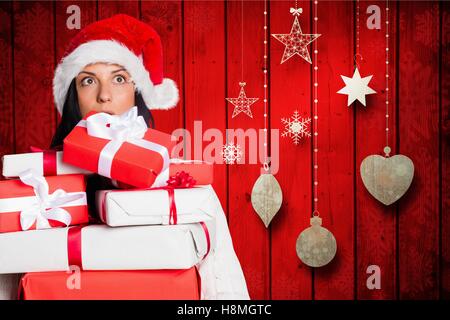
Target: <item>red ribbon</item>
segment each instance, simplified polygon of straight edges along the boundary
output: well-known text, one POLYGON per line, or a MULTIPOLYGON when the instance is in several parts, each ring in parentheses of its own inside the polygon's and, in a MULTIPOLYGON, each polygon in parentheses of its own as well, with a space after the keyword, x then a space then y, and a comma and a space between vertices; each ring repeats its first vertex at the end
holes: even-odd
POLYGON ((57 175, 57 150, 45 150, 35 147, 31 146, 30 148, 31 152, 42 152, 43 154, 43 175, 46 176, 53 176, 57 175))
MULTIPOLYGON (((82 228, 85 226, 76 226, 68 228, 68 232, 67 244, 68 254, 68 265, 70 266, 75 265, 79 267, 83 270, 82 257, 82 228)), ((200 222, 201 225, 204 231, 207 243, 207 249, 206 253, 203 257, 202 260, 206 258, 210 251, 211 242, 210 239, 210 235, 207 227, 204 222, 200 222)))
POLYGON ((209 253, 210 251, 210 245, 211 247, 210 241, 210 237, 208 229, 205 223, 204 222, 200 222, 201 225, 204 231, 206 237, 207 243, 207 251, 205 255, 203 256, 202 260, 204 260, 209 253))
POLYGON ((169 224, 173 224, 176 225, 177 223, 177 210, 175 202, 174 191, 174 189, 170 188, 168 189, 167 189, 169 197, 170 210, 169 217, 169 224))
POLYGON ((177 210, 175 201, 174 190, 176 189, 189 188, 193 188, 197 181, 185 171, 181 171, 170 177, 167 181, 168 186, 153 188, 137 188, 122 190, 112 190, 105 192, 101 201, 100 215, 102 220, 106 222, 106 205, 105 201, 107 193, 112 192, 140 191, 147 190, 167 190, 169 197, 169 204, 170 208, 169 215, 169 224, 177 225, 177 210))
POLYGON ((68 231, 68 237, 67 241, 68 249, 68 266, 74 265, 79 266, 82 270, 82 226, 77 226, 75 227, 70 227, 68 231))
MULTIPOLYGON (((198 269, 196 265, 194 268, 196 273, 196 275, 198 282, 198 286, 199 298, 200 300, 202 296, 201 294, 202 290, 202 286, 201 277, 198 269)), ((20 301, 20 298, 19 299, 20 301)))

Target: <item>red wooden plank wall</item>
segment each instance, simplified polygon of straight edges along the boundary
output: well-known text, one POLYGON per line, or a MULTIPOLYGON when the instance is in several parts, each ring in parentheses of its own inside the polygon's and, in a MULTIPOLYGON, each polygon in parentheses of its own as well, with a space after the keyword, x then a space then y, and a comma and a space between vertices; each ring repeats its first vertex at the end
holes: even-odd
MULTIPOLYGON (((343 85, 339 75, 349 75, 353 72, 356 32, 356 3, 349 1, 320 1, 318 7, 318 31, 319 101, 319 208, 325 226, 334 233, 338 244, 338 255, 328 266, 313 270, 301 263, 294 252, 297 235, 308 225, 312 207, 312 140, 304 140, 297 147, 288 139, 280 138, 280 165, 276 176, 283 190, 284 203, 267 230, 251 208, 250 194, 253 184, 259 175, 261 165, 248 163, 249 153, 245 154, 246 165, 216 165, 214 186, 226 212, 236 251, 243 267, 251 297, 255 299, 450 299, 450 177, 449 173, 450 39, 450 6, 448 2, 390 2, 390 56, 391 146, 395 152, 408 155, 415 163, 415 177, 408 193, 396 204, 386 208, 368 194, 359 176, 359 164, 368 154, 381 153, 384 144, 385 44, 384 19, 386 1, 360 1, 360 52, 364 59, 359 62, 363 75, 374 74, 370 86, 378 92, 368 97, 368 107, 346 107, 347 96, 335 94, 343 85), (378 5, 381 10, 382 30, 369 30, 365 25, 368 5, 378 5), (379 265, 381 272, 381 290, 369 290, 366 285, 368 265, 379 265)), ((243 5, 244 21, 241 21, 241 1, 77 1, 37 2, 7 1, 0 4, 0 155, 27 151, 30 145, 47 148, 59 118, 52 101, 51 84, 55 64, 62 56, 65 44, 77 31, 66 28, 67 6, 76 5, 81 9, 81 26, 118 13, 127 13, 152 25, 162 37, 165 75, 175 80, 180 88, 180 103, 175 110, 154 112, 156 128, 168 132, 181 128, 189 129, 193 140, 203 138, 194 136, 194 121, 202 120, 202 130, 215 127, 225 136, 225 129, 263 129, 264 1, 246 1, 243 5), (252 107, 253 119, 242 114, 232 119, 233 106, 225 102, 225 97, 237 97, 241 80, 247 81, 247 96, 260 98, 252 107), (244 32, 244 65, 241 79, 241 28, 244 32)), ((290 117, 296 109, 305 118, 312 114, 312 66, 296 56, 280 65, 284 46, 270 36, 268 42, 269 128, 283 130, 281 118, 290 117)), ((295 1, 269 1, 268 6, 268 33, 287 33, 293 24, 289 9, 295 1)), ((304 11, 299 20, 304 32, 313 31, 313 2, 297 1, 304 11)), ((190 150, 195 158, 201 157, 191 143, 190 150)), ((207 146, 211 137, 204 136, 203 148, 207 146)), ((246 151, 251 137, 246 137, 246 151)))

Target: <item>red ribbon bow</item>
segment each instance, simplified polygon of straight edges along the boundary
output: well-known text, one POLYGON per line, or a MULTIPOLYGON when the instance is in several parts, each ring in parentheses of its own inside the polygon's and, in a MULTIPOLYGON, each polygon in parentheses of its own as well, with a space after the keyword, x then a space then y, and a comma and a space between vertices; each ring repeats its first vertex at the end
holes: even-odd
POLYGON ((182 172, 177 172, 175 175, 170 177, 167 181, 167 185, 168 187, 177 188, 192 188, 196 183, 196 182, 190 174, 184 171, 180 171, 182 172))

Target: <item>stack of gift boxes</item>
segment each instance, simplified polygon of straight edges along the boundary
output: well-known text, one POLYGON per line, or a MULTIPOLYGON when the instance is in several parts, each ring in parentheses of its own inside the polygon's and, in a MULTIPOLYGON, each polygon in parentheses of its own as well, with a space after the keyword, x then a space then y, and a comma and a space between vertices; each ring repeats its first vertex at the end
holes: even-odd
POLYGON ((92 112, 83 119, 64 140, 63 150, 38 151, 23 154, 3 156, 3 176, 8 179, 0 182, 0 274, 23 273, 19 286, 20 297, 26 299, 199 299, 201 282, 197 267, 215 247, 215 195, 212 187, 213 169, 211 164, 172 159, 170 155, 176 142, 170 135, 148 128, 135 108, 120 116, 92 112), (86 191, 86 177, 92 172, 110 179, 120 188, 109 190, 98 190, 95 195, 98 220, 89 216, 86 191))

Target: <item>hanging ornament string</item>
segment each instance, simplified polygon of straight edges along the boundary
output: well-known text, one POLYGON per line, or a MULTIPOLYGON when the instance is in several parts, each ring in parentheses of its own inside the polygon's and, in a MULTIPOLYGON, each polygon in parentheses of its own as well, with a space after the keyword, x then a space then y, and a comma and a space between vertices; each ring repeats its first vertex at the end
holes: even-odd
POLYGON ((362 62, 363 58, 362 55, 360 53, 360 41, 359 37, 360 31, 360 21, 359 16, 360 8, 360 4, 359 0, 356 0, 356 53, 354 57, 355 70, 356 68, 360 69, 360 66, 358 62, 358 57, 362 62))
POLYGON ((414 165, 411 159, 404 155, 398 154, 392 156, 389 144, 389 124, 390 116, 389 112, 390 96, 389 83, 390 79, 389 64, 390 60, 389 31, 389 16, 390 12, 389 5, 389 0, 386 0, 385 25, 385 96, 386 113, 385 114, 385 138, 384 157, 377 154, 367 156, 362 162, 360 166, 360 174, 365 187, 373 197, 382 203, 387 206, 392 204, 399 200, 408 190, 412 182, 414 175, 414 165))
POLYGON ((244 54, 244 31, 243 33, 244 26, 243 28, 244 20, 244 11, 243 0, 241 0, 241 81, 243 84, 244 80, 243 72, 244 54))
MULTIPOLYGON (((295 1, 295 7, 290 7, 290 12, 294 17, 294 22, 292 26, 290 34, 271 34, 277 39, 286 45, 285 50, 281 64, 295 54, 297 54, 310 63, 312 63, 307 47, 310 43, 317 39, 321 35, 314 32, 311 34, 303 34, 298 19, 303 12, 303 8, 298 8, 297 1, 295 1)), ((303 118, 299 113, 296 109, 291 117, 283 117, 280 122, 284 125, 284 129, 281 133, 281 138, 290 137, 295 145, 299 145, 303 138, 311 137, 310 129, 311 125, 311 118, 303 118)))
MULTIPOLYGON (((313 43, 314 60, 313 75, 314 86, 313 91, 313 126, 314 124, 313 144, 313 195, 314 199, 313 204, 314 208, 313 215, 319 214, 318 207, 318 61, 318 52, 317 41, 313 43)), ((314 1, 314 15, 313 32, 317 34, 318 23, 317 8, 318 1, 314 1)))
POLYGON ((244 80, 244 26, 243 28, 244 20, 244 2, 245 1, 241 0, 241 80, 238 85, 241 87, 238 98, 226 98, 227 101, 231 103, 235 106, 232 116, 233 119, 236 116, 241 113, 245 114, 251 118, 254 118, 251 111, 250 106, 258 100, 258 98, 247 98, 244 87, 245 87, 246 83, 244 80))
POLYGON ((270 159, 268 156, 268 141, 267 137, 268 117, 268 97, 267 93, 268 81, 268 22, 267 0, 264 0, 264 53, 264 69, 263 67, 264 78, 264 149, 263 170, 253 186, 251 196, 251 202, 254 209, 266 227, 267 228, 281 207, 282 203, 282 191, 277 179, 270 173, 270 159))
POLYGON ((263 101, 264 109, 264 140, 263 144, 264 148, 264 160, 263 164, 265 172, 269 172, 268 146, 268 138, 267 134, 268 126, 268 116, 267 112, 268 110, 267 106, 268 100, 267 90, 268 76, 267 69, 268 49, 268 39, 267 8, 267 0, 265 0, 264 3, 264 57, 263 55, 264 67, 263 71, 264 75, 264 82, 263 86, 264 92, 264 97, 263 101))
POLYGON ((357 60, 363 61, 364 60, 360 52, 360 18, 359 20, 360 12, 360 4, 359 0, 356 0, 356 52, 354 56, 354 73, 352 78, 341 75, 341 77, 345 84, 345 87, 336 92, 340 94, 348 95, 347 106, 350 106, 353 102, 357 100, 364 106, 366 106, 366 95, 373 94, 377 92, 368 86, 368 85, 372 78, 372 75, 365 77, 361 77, 359 69, 360 69, 360 65, 357 60))
MULTIPOLYGON (((318 204, 319 204, 318 189, 319 184, 318 179, 318 125, 318 83, 318 47, 316 41, 313 46, 314 57, 313 70, 313 130, 313 194, 313 212, 310 221, 310 227, 303 230, 297 238, 296 247, 297 254, 302 262, 311 267, 321 267, 332 261, 336 253, 337 249, 336 239, 330 231, 322 226, 322 219, 319 215, 318 204)), ((313 31, 316 35, 318 31, 318 1, 315 0, 313 10, 314 29, 313 31)))
POLYGON ((386 122, 385 135, 386 133, 386 144, 384 150, 386 158, 387 156, 388 158, 392 148, 389 147, 389 57, 390 59, 389 50, 389 0, 386 0, 386 9, 385 20, 386 27, 385 25, 386 33, 385 37, 386 45, 385 53, 386 55, 386 70, 385 79, 386 83, 385 94, 386 114, 385 118, 386 122))

